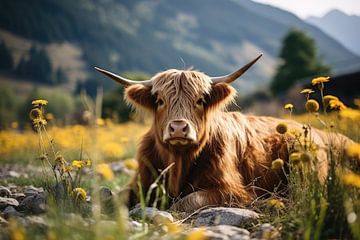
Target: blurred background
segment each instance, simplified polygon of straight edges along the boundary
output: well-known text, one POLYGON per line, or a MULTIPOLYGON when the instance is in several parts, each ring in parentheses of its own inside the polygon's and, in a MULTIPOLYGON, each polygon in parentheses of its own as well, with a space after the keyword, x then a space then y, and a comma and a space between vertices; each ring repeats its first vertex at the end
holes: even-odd
POLYGON ((298 3, 281 0, 222 0, 77 0, 1 0, 0 8, 0 129, 12 127, 23 128, 30 123, 28 116, 32 99, 48 99, 48 118, 60 125, 87 123, 93 111, 96 118, 109 119, 113 122, 124 122, 134 117, 131 110, 123 101, 123 89, 96 72, 93 67, 98 66, 120 74, 126 77, 139 80, 146 79, 158 72, 170 68, 186 69, 192 67, 213 76, 229 73, 254 58, 260 53, 264 54, 260 61, 239 80, 232 85, 240 92, 234 109, 257 114, 282 115, 282 104, 290 102, 299 105, 293 110, 300 114, 303 110, 304 96, 300 96, 299 91, 309 85, 311 78, 325 74, 332 77, 326 91, 339 97, 348 105, 353 106, 353 99, 360 97, 360 31, 360 3, 356 0, 336 1, 302 1, 298 3))

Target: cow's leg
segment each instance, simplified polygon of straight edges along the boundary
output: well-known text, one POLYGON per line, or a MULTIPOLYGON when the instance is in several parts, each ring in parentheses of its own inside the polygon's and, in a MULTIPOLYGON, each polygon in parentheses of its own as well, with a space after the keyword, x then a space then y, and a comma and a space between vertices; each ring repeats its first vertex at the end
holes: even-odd
MULTIPOLYGON (((200 191, 194 192, 186 196, 175 203, 171 206, 170 210, 177 211, 192 212, 200 208, 208 206, 222 206, 227 205, 229 206, 234 205, 239 206, 239 201, 235 197, 230 194, 223 194, 217 190, 209 190, 207 191, 200 191)), ((244 204, 248 199, 244 200, 244 204)))

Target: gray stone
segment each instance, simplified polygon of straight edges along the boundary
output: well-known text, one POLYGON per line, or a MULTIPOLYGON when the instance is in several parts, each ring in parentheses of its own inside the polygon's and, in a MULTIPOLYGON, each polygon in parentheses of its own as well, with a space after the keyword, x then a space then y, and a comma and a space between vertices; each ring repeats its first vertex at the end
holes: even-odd
POLYGON ((45 212, 45 199, 44 194, 38 193, 39 194, 27 196, 21 203, 19 206, 19 208, 20 210, 26 212, 24 213, 36 214, 40 214, 45 212))
POLYGON ((250 238, 250 233, 247 229, 239 228, 234 226, 226 225, 216 225, 218 226, 207 227, 206 230, 206 234, 205 234, 208 239, 224 239, 249 240, 250 238))
POLYGON ((265 223, 261 225, 257 228, 259 229, 250 235, 254 238, 261 239, 276 239, 280 238, 280 234, 278 230, 273 226, 269 223, 265 223))
POLYGON ((156 208, 150 207, 145 207, 145 209, 143 209, 139 207, 136 207, 129 212, 129 216, 134 218, 136 219, 140 219, 144 217, 146 217, 144 218, 151 221, 154 223, 159 224, 163 224, 173 222, 174 220, 173 216, 168 212, 164 211, 161 211, 156 208))
POLYGON ((225 225, 239 226, 244 224, 249 223, 259 218, 259 216, 256 212, 249 210, 245 209, 233 208, 219 207, 211 208, 200 211, 195 220, 194 225, 195 227, 202 226, 225 225))
POLYGON ((38 188, 35 187, 31 185, 32 186, 27 186, 24 190, 24 194, 27 196, 35 195, 39 193, 43 193, 44 191, 42 187, 38 188))
MULTIPOLYGON (((135 232, 139 232, 143 230, 144 229, 143 224, 139 222, 134 220, 130 220, 128 223, 129 229, 130 231, 135 232)), ((146 224, 145 222, 144 224, 146 224)))
POLYGON ((8 170, 8 175, 9 177, 18 178, 22 175, 21 174, 15 171, 11 170, 9 172, 8 170))
POLYGON ((23 215, 24 214, 17 212, 15 208, 11 206, 7 206, 2 212, 2 215, 7 219, 11 217, 22 217, 23 215))
POLYGON ((12 193, 10 196, 10 197, 15 199, 19 201, 20 202, 27 196, 23 193, 12 193))
POLYGON ((8 221, 3 218, 0 216, 0 226, 4 227, 8 225, 8 221))
POLYGON ((0 197, 0 208, 1 210, 7 207, 8 206, 12 206, 16 207, 19 206, 19 202, 16 199, 12 198, 8 198, 0 197))
POLYGON ((24 223, 23 223, 25 227, 35 227, 46 230, 48 228, 49 224, 42 216, 26 216, 26 217, 22 219, 24 219, 24 223))
POLYGON ((11 191, 7 188, 3 186, 0 186, 0 197, 9 197, 11 193, 11 191))

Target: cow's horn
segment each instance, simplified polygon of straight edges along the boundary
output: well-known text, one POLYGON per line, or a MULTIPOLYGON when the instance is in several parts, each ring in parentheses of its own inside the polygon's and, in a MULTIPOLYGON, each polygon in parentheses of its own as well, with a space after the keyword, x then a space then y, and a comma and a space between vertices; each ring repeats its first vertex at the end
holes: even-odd
POLYGON ((152 80, 138 81, 130 80, 126 78, 120 76, 105 70, 97 67, 95 67, 96 70, 100 72, 114 80, 122 85, 126 87, 135 84, 141 84, 145 86, 152 86, 152 80))
POLYGON ((253 60, 247 64, 243 66, 243 67, 236 71, 227 75, 222 76, 218 77, 211 77, 213 84, 223 82, 227 83, 231 83, 232 82, 238 78, 250 68, 262 55, 261 53, 260 55, 253 60))

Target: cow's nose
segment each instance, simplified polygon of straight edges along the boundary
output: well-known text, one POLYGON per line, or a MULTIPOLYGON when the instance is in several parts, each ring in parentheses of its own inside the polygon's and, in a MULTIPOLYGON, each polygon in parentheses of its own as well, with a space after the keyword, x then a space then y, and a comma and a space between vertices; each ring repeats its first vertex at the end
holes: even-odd
POLYGON ((169 132, 171 137, 174 138, 178 138, 176 137, 183 138, 187 137, 187 136, 189 132, 189 126, 187 122, 183 120, 174 120, 176 121, 172 121, 169 125, 169 132))

